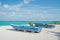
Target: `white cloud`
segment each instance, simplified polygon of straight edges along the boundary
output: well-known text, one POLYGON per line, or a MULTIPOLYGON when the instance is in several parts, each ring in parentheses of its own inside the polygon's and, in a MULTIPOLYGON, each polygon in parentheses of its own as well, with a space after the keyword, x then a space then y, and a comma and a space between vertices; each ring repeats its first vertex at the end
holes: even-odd
POLYGON ((31 3, 29 2, 31 1, 27 0, 22 1, 26 4, 31 3))
MULTIPOLYGON (((18 4, 11 6, 7 4, 5 4, 4 3, 3 8, 11 10, 14 10, 18 12, 19 10, 20 12, 20 8, 26 3, 27 4, 31 2, 29 1, 35 1, 33 0, 24 0, 24 1, 18 4)), ((32 4, 31 6, 33 6, 32 4)))
POLYGON ((4 12, 0 12, 0 15, 6 16, 8 15, 4 12))
POLYGON ((15 16, 15 12, 12 12, 10 16, 10 17, 14 17, 15 16))
MULTIPOLYGON (((3 5, 3 8, 6 8, 11 11, 12 9, 12 12, 10 12, 10 15, 2 13, 2 15, 3 15, 11 19, 11 18, 14 19, 12 18, 17 18, 19 20, 18 18, 21 18, 22 21, 22 19, 24 20, 38 20, 36 21, 43 19, 41 20, 45 19, 44 20, 53 18, 52 19, 55 17, 52 15, 47 15, 47 11, 49 13, 49 11, 52 13, 52 8, 48 7, 41 7, 36 5, 32 5, 28 4, 30 5, 26 8, 22 8, 22 6, 25 4, 22 2, 21 3, 13 6, 7 5, 8 4, 3 5), (29 6, 30 6, 30 7, 29 8, 29 6), (16 14, 17 14, 17 15, 16 16, 16 14), (48 17, 49 17, 49 18, 48 19, 48 17), (25 18, 26 18, 27 19, 25 19, 25 18), (48 9, 48 10, 47 10, 47 9, 48 9)), ((26 5, 27 4, 31 2, 28 0, 23 1, 25 2, 26 5)), ((54 12, 55 7, 53 10, 54 12)), ((55 13, 57 12, 56 10, 55 13)), ((57 8, 57 10, 58 10, 58 9, 57 8)), ((59 10, 60 10, 60 9, 59 8, 59 10)))
POLYGON ((22 1, 26 4, 28 4, 32 1, 36 1, 34 0, 24 0, 22 1))
POLYGON ((2 8, 6 8, 6 9, 10 7, 10 6, 6 4, 2 6, 4 7, 2 8))

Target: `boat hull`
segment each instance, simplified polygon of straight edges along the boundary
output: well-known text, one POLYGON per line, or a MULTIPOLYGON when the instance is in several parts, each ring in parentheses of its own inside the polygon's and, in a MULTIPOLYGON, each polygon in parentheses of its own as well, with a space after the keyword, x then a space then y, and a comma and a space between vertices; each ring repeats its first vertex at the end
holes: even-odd
POLYGON ((16 30, 22 30, 26 31, 37 32, 37 33, 41 32, 42 28, 38 27, 30 26, 22 26, 18 25, 20 26, 16 25, 10 25, 16 30))

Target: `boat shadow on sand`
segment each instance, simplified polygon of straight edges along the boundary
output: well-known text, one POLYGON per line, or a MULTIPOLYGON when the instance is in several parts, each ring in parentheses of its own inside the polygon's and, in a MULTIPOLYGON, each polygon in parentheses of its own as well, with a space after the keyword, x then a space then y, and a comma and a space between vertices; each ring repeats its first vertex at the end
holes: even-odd
POLYGON ((58 40, 60 40, 60 32, 48 31, 49 32, 54 34, 54 36, 58 37, 58 40))
POLYGON ((22 30, 10 29, 6 29, 6 30, 18 32, 30 33, 34 33, 35 32, 27 31, 22 30))

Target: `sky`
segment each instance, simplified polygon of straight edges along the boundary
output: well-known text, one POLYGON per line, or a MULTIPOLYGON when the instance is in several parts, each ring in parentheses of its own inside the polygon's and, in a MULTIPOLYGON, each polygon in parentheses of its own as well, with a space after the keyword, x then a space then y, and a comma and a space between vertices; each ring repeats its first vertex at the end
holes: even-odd
POLYGON ((0 21, 60 21, 60 0, 0 0, 0 21))

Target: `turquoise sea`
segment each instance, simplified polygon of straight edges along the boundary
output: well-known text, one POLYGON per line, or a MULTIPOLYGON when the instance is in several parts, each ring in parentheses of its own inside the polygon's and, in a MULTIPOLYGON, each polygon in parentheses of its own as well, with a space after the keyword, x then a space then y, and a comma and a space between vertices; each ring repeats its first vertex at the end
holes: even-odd
MULTIPOLYGON (((28 21, 0 21, 0 26, 4 26, 14 24, 18 25, 23 24, 28 24, 30 22, 28 21)), ((38 23, 49 24, 60 24, 60 21, 31 21, 34 23, 38 23)))

